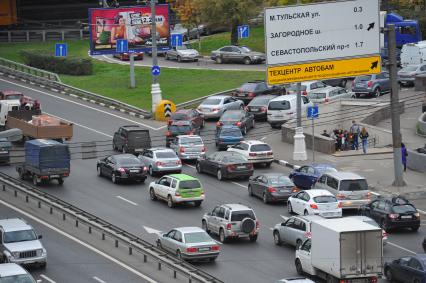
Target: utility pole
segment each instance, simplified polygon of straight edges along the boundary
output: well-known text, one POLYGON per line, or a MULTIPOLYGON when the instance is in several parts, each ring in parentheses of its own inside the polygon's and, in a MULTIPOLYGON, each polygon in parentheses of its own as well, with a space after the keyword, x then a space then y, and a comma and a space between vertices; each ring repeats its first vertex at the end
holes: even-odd
POLYGON ((130 88, 134 88, 136 87, 135 80, 135 72, 134 57, 134 53, 129 50, 130 68, 130 88))
MULTIPOLYGON (((152 51, 152 66, 158 66, 157 51, 157 36, 156 23, 155 19, 156 17, 155 8, 156 0, 151 0, 151 29, 152 51)), ((162 99, 162 95, 160 87, 160 85, 158 82, 158 76, 152 74, 152 83, 151 87, 152 103, 152 113, 155 113, 156 109, 157 106, 162 99)))
POLYGON ((391 109, 392 135, 393 145, 394 167, 394 173, 395 177, 394 181, 392 185, 398 187, 405 186, 406 184, 403 178, 402 157, 401 146, 400 119, 399 95, 399 91, 397 71, 396 47, 395 24, 389 24, 386 30, 388 39, 389 61, 389 65, 391 88, 391 93, 390 97, 391 109))

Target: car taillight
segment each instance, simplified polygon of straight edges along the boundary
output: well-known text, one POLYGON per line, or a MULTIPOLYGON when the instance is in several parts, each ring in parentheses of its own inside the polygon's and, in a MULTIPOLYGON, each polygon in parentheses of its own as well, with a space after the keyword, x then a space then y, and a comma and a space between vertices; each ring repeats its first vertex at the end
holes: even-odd
POLYGON ((177 160, 176 163, 177 165, 181 165, 182 164, 181 160, 177 160))
POLYGON ((127 171, 123 168, 119 168, 116 170, 122 173, 125 173, 127 171))
POLYGON ((387 238, 388 234, 387 232, 383 231, 382 234, 382 238, 387 238))
POLYGON ((254 97, 255 95, 255 93, 251 92, 249 92, 248 95, 248 97, 254 97))
POLYGON ((170 125, 172 124, 172 120, 168 120, 167 124, 170 125))
POLYGON ((241 122, 237 122, 235 125, 239 127, 241 126, 241 122))
POLYGON ((216 127, 221 127, 223 124, 224 123, 218 122, 216 123, 216 127))
POLYGON ((306 96, 307 95, 307 91, 302 91, 302 95, 306 96))
POLYGON ((170 137, 171 135, 172 137, 172 133, 169 131, 167 131, 166 134, 166 136, 170 137))
POLYGON ((62 174, 64 178, 65 177, 68 177, 70 175, 68 174, 70 173, 66 172, 62 174))
POLYGON ((318 209, 318 206, 315 204, 310 204, 310 207, 313 209, 318 209))
POLYGON ((261 112, 266 112, 267 110, 267 108, 265 107, 261 107, 260 111, 261 109, 261 112))
POLYGON ((329 100, 330 99, 326 98, 325 97, 324 102, 329 102, 329 100))
POLYGON ((206 146, 205 148, 204 146, 201 151, 204 152, 208 151, 207 150, 206 146))
POLYGON ((146 171, 149 169, 146 167, 147 166, 143 167, 143 169, 141 170, 146 171))
POLYGON ((392 219, 397 219, 399 216, 399 214, 389 214, 388 217, 392 219))
POLYGON ((256 220, 256 229, 259 229, 260 225, 260 224, 259 220, 256 220))
POLYGON ((231 230, 232 228, 232 224, 230 223, 229 222, 226 226, 227 231, 228 230, 231 230))
POLYGON ((185 152, 185 148, 184 147, 180 147, 179 150, 181 153, 185 152))
POLYGON ((305 232, 304 234, 305 238, 311 238, 312 235, 311 232, 305 232))
POLYGON ((273 154, 272 150, 271 152, 267 152, 267 155, 273 155, 273 154))
POLYGON ((292 187, 292 192, 295 193, 300 191, 300 189, 296 187, 294 187, 293 189, 292 187))
POLYGON ((180 197, 182 195, 178 192, 175 192, 175 196, 180 197))
POLYGON ((377 283, 378 282, 378 278, 376 277, 371 277, 370 279, 370 283, 377 283))
POLYGON ((229 170, 235 170, 236 169, 236 165, 228 165, 227 168, 229 170))
POLYGON ((337 194, 336 197, 338 199, 343 199, 346 197, 342 194, 337 194))
POLYGON ((158 161, 154 164, 156 164, 156 166, 162 166, 165 164, 162 162, 158 161))
POLYGON ((249 107, 246 106, 244 109, 247 113, 248 112, 250 111, 249 107))
POLYGON ((373 81, 368 81, 367 85, 368 87, 372 87, 373 83, 373 81))
POLYGON ((216 245, 218 246, 213 246, 212 245, 211 250, 215 251, 219 251, 220 250, 220 246, 216 245))
POLYGON ((340 202, 338 202, 338 208, 342 208, 342 203, 340 202))
POLYGON ((249 153, 249 156, 257 156, 257 153, 249 153))
POLYGON ((190 247, 185 250, 189 253, 194 253, 198 251, 198 249, 194 247, 190 247))
POLYGON ((270 187, 267 189, 269 193, 273 193, 277 192, 275 188, 271 187, 270 187))

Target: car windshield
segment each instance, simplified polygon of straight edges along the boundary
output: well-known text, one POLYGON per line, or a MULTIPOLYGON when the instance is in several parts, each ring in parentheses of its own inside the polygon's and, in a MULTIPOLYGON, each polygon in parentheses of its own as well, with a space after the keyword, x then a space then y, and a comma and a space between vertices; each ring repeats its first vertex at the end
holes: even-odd
POLYGON ((173 133, 187 133, 191 131, 191 127, 188 125, 174 125, 170 126, 169 130, 173 133))
POLYGON ((241 47, 240 46, 241 51, 247 53, 247 52, 251 52, 253 51, 249 48, 245 46, 241 47))
POLYGON ((160 159, 175 158, 176 158, 176 154, 173 152, 169 151, 165 151, 163 152, 157 152, 155 153, 156 157, 156 158, 160 159))
POLYGON ((220 133, 220 135, 225 136, 242 137, 242 134, 240 129, 236 128, 234 129, 222 129, 220 133))
POLYGON ((19 275, 13 275, 5 277, 1 277, 0 279, 0 283, 32 283, 36 282, 28 275, 26 274, 23 274, 19 275))
POLYGON ((34 231, 32 230, 20 230, 22 231, 17 231, 5 232, 4 235, 4 243, 12 243, 17 242, 30 241, 37 240, 37 237, 34 231))
POLYGON ((247 211, 233 211, 231 217, 231 221, 241 221, 246 218, 249 218, 255 220, 255 217, 253 211, 249 210, 245 210, 247 211))
POLYGON ((254 152, 267 151, 271 151, 271 149, 269 145, 265 144, 260 144, 256 145, 252 145, 250 149, 250 151, 254 152))
POLYGON ((117 165, 120 166, 139 166, 141 165, 141 161, 136 157, 134 158, 121 158, 117 160, 117 165))
POLYGON ((337 199, 333 196, 316 196, 318 197, 314 197, 313 200, 317 203, 330 203, 337 202, 337 199))
POLYGON ((208 242, 212 241, 212 240, 209 235, 205 232, 194 232, 190 233, 184 233, 185 243, 193 243, 208 242))
POLYGON ((357 180, 342 180, 340 183, 340 191, 359 191, 368 190, 368 188, 367 181, 364 179, 359 179, 357 180))
POLYGON ((201 105, 219 105, 221 103, 221 99, 219 98, 207 98, 207 99, 203 101, 201 105))
POLYGON ((171 116, 171 120, 188 120, 188 116, 187 113, 173 113, 171 116))
POLYGON ((364 76, 360 76, 355 78, 355 81, 368 81, 373 77, 370 75, 366 75, 364 76))
POLYGON ((15 95, 8 95, 6 96, 6 100, 20 100, 22 96, 18 94, 13 94, 15 95))
POLYGON ((234 112, 225 112, 220 119, 222 121, 231 121, 240 120, 241 116, 242 116, 241 113, 237 112, 236 113, 234 112))
POLYGON ((418 67, 416 66, 408 66, 403 68, 399 71, 402 72, 411 72, 416 71, 418 67))
POLYGON ((284 101, 271 101, 268 106, 268 110, 289 110, 290 108, 290 102, 286 100, 282 100, 284 101))
POLYGON ((317 93, 311 93, 307 96, 309 96, 309 98, 314 99, 319 99, 326 98, 326 93, 321 93, 315 92, 317 93))
POLYGON ((199 181, 197 180, 187 180, 185 181, 180 181, 179 185, 179 189, 194 189, 201 188, 201 185, 199 181))
POLYGON ((202 139, 197 137, 188 138, 184 137, 186 138, 180 138, 180 144, 185 145, 203 145, 203 143, 202 139))
POLYGON ((393 210, 394 212, 399 214, 400 213, 413 213, 417 212, 415 208, 410 204, 405 204, 403 205, 395 205, 393 206, 393 210))
POLYGON ((288 177, 279 175, 276 175, 272 176, 267 176, 268 182, 270 185, 275 186, 289 186, 294 187, 294 184, 288 177))
POLYGON ((239 89, 241 91, 254 91, 257 85, 258 84, 252 83, 245 83, 247 84, 243 84, 239 89))

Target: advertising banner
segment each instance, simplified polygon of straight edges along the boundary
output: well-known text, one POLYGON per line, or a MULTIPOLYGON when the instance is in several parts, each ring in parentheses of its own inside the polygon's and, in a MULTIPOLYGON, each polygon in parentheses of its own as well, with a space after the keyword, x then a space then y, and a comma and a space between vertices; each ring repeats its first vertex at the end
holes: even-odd
MULTIPOLYGON (((123 39, 128 41, 128 49, 134 51, 150 51, 152 43, 151 38, 151 10, 149 6, 134 6, 136 7, 110 8, 106 9, 102 8, 89 9, 90 37, 90 51, 91 55, 108 54, 116 53, 116 43, 118 39, 123 39)), ((170 26, 169 19, 169 9, 168 5, 156 5, 157 49, 162 50, 169 49, 170 26)))

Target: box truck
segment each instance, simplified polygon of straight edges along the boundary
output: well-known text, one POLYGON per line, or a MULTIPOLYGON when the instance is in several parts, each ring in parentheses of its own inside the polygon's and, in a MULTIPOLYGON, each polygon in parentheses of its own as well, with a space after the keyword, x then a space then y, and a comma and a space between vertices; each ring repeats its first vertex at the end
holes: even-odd
POLYGON ((417 65, 421 64, 426 63, 426 41, 420 41, 422 42, 414 43, 410 43, 406 44, 402 47, 401 54, 401 64, 402 66, 413 65, 417 65))

